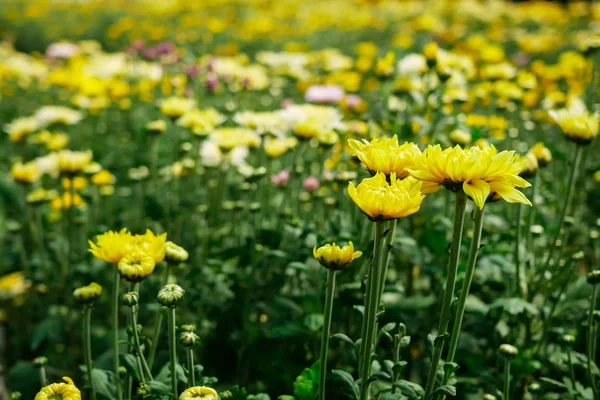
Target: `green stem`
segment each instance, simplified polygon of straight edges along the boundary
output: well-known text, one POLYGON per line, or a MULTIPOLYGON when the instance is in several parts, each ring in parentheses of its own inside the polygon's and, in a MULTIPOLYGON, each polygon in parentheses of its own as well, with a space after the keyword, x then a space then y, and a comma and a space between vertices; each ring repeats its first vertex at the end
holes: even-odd
POLYGON ((320 358, 320 369, 319 392, 319 400, 325 400, 326 377, 327 373, 327 359, 329 343, 332 315, 335 286, 336 271, 328 268, 327 277, 326 296, 324 308, 324 322, 321 341, 320 358))
POLYGON ((378 304, 382 301, 381 300, 385 287, 385 283, 388 269, 389 265, 390 254, 393 247, 393 241, 396 227, 397 223, 397 220, 390 220, 387 225, 388 230, 385 233, 385 238, 383 260, 383 266, 382 273, 379 278, 378 304))
POLYGON ((119 311, 119 289, 120 277, 117 266, 114 264, 113 281, 112 313, 113 343, 113 363, 116 381, 117 395, 118 400, 122 400, 122 393, 121 382, 119 376, 119 311))
POLYGON ((589 311, 588 316, 588 326, 587 359, 587 369, 589 381, 594 394, 594 399, 597 400, 599 399, 597 387, 596 387, 594 375, 592 371, 592 362, 595 358, 595 354, 591 353, 594 346, 595 337, 593 334, 594 329, 593 328, 594 321, 593 318, 593 311, 595 310, 597 295, 597 286, 595 283, 592 287, 592 292, 589 311))
MULTIPOLYGON (((155 318, 155 323, 153 331, 153 335, 149 357, 148 362, 150 370, 152 369, 154 362, 159 340, 162 327, 162 323, 164 318, 164 310, 161 308, 159 308, 156 313, 155 318)), ((161 283, 161 287, 164 287, 168 282, 170 274, 170 265, 165 263, 165 268, 163 278, 161 283)))
POLYGON ((169 342, 170 364, 171 384, 172 391, 176 399, 178 396, 177 382, 176 367, 177 362, 176 345, 176 321, 175 308, 168 308, 168 320, 169 342))
POLYGON ((96 395, 93 383, 93 368, 91 346, 91 315, 92 305, 84 305, 82 312, 82 323, 83 343, 85 362, 88 382, 88 386, 90 391, 90 399, 95 400, 96 399, 96 395))
POLYGON ((515 264, 515 279, 516 291, 517 297, 522 298, 523 293, 522 291, 521 278, 520 252, 521 230, 522 204, 517 204, 516 230, 515 236, 514 251, 513 260, 515 264))
POLYGON ((134 342, 135 349, 140 360, 140 362, 143 368, 144 373, 149 380, 152 380, 152 374, 143 354, 139 337, 137 329, 137 317, 135 312, 134 307, 130 307, 130 316, 132 323, 134 342))
POLYGON ((374 252, 367 281, 367 289, 363 323, 363 334, 361 348, 362 353, 360 370, 361 386, 361 395, 359 399, 368 400, 368 386, 367 382, 370 376, 371 364, 371 356, 373 348, 377 318, 378 304, 379 271, 382 267, 384 235, 385 225, 383 222, 375 222, 374 252))
POLYGON ((509 400, 510 394, 510 367, 511 361, 509 357, 505 357, 504 378, 504 400, 509 400))
POLYGON ((48 385, 46 374, 46 371, 44 366, 41 366, 40 369, 40 376, 41 386, 43 387, 48 385))
POLYGON ((574 389, 575 385, 575 376, 573 364, 572 359, 572 350, 570 346, 567 349, 568 358, 569 370, 570 378, 574 389))
POLYGON ((189 348, 188 351, 187 358, 188 356, 188 388, 196 386, 195 385, 195 381, 194 360, 194 352, 193 348, 189 348))
MULTIPOLYGON (((475 268, 480 247, 483 223, 484 215, 484 211, 476 207, 474 211, 474 221, 473 236, 471 244, 464 278, 462 288, 458 302, 455 321, 450 339, 448 354, 446 358, 446 362, 453 362, 456 352, 461 329, 466 307, 466 303, 470 288, 474 275, 475 268)), ((446 384, 451 376, 446 376, 446 384)))
POLYGON ((441 358, 444 342, 444 338, 447 333, 447 329, 451 318, 451 308, 453 299, 461 245, 464 222, 464 217, 467 197, 465 193, 461 191, 456 194, 452 239, 450 246, 450 255, 447 273, 447 281, 442 306, 441 314, 438 329, 438 336, 434 343, 434 351, 428 375, 425 393, 423 399, 428 400, 432 395, 435 387, 437 372, 441 358))
POLYGON ((530 228, 534 225, 536 214, 536 200, 539 188, 540 176, 540 170, 535 175, 532 187, 531 201, 532 205, 530 210, 526 232, 527 236, 526 243, 526 247, 528 254, 532 255, 531 258, 534 259, 533 255, 534 251, 532 244, 532 239, 533 235, 530 228))
POLYGON ((577 179, 578 172, 583 150, 583 146, 579 145, 576 145, 573 164, 570 173, 568 180, 568 187, 567 192, 560 214, 558 222, 558 226, 550 246, 548 254, 545 263, 544 271, 548 270, 553 258, 554 254, 558 247, 559 253, 564 243, 562 240, 560 246, 558 246, 556 244, 561 235, 562 230, 564 225, 564 221, 570 204, 571 199, 577 179))

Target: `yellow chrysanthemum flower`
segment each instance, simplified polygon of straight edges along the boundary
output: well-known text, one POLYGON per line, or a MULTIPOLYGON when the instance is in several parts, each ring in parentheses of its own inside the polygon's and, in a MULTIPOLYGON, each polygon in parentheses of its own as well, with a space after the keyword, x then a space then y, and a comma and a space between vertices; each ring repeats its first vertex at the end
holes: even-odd
POLYGON ((196 103, 194 99, 182 97, 169 97, 164 99, 160 102, 159 106, 161 113, 168 117, 173 118, 178 118, 194 108, 196 103))
POLYGON ((479 208, 483 209, 486 201, 491 194, 495 194, 510 203, 521 203, 531 205, 530 201, 520 192, 516 188, 530 187, 529 183, 519 176, 526 166, 525 160, 519 161, 514 151, 503 151, 499 153, 493 145, 487 148, 473 147, 464 150, 459 145, 443 150, 439 145, 431 146, 431 144, 415 162, 414 168, 410 170, 412 177, 430 183, 422 189, 427 193, 435 192, 442 186, 456 192, 462 190, 471 197, 479 208))
POLYGON ((137 248, 126 255, 118 262, 118 270, 120 275, 127 280, 131 282, 138 282, 142 280, 153 272, 156 264, 154 258, 149 254, 139 248, 137 248))
POLYGON ((31 285, 31 281, 27 280, 24 275, 23 271, 17 271, 4 276, 0 277, 0 299, 4 300, 11 299, 15 297, 23 294, 29 289, 31 285))
POLYGON ((90 248, 89 250, 96 258, 116 265, 125 255, 132 251, 137 240, 125 228, 118 232, 110 231, 96 237, 96 243, 89 241, 90 248))
POLYGON ((579 144, 590 144, 598 134, 599 130, 599 122, 597 116, 587 112, 573 111, 566 109, 562 109, 557 112, 550 113, 551 115, 559 126, 566 137, 572 141, 579 144))
POLYGON ((103 289, 100 285, 95 282, 93 282, 88 285, 80 287, 74 290, 73 297, 78 301, 82 303, 91 303, 97 300, 101 296, 103 289))
POLYGON ((187 389, 180 395, 179 400, 219 400, 218 393, 213 389, 209 387, 205 386, 195 386, 187 389))
POLYGON ((416 144, 407 142, 402 145, 398 145, 398 140, 396 135, 390 138, 386 137, 373 138, 370 142, 364 139, 362 143, 354 139, 349 139, 348 144, 354 150, 354 154, 366 165, 371 174, 381 172, 388 176, 395 172, 397 178, 402 179, 406 178, 410 173, 406 170, 413 166, 415 157, 421 156, 421 152, 416 144))
POLYGON ((276 158, 284 154, 292 148, 294 148, 297 144, 297 138, 269 138, 264 141, 264 150, 266 155, 272 158, 276 158))
POLYGON ((362 256, 362 251, 354 251, 354 246, 352 242, 348 242, 348 245, 340 247, 334 243, 332 244, 327 244, 318 248, 315 246, 313 249, 313 255, 317 261, 326 268, 334 270, 341 270, 354 260, 362 256))
POLYGON ((63 150, 58 153, 58 164, 61 172, 73 174, 78 172, 82 170, 92 161, 93 155, 90 150, 84 151, 79 151, 63 150))
POLYGON ((165 246, 166 244, 167 234, 165 233, 158 235, 156 235, 151 231, 147 229, 144 235, 136 235, 134 239, 135 239, 135 246, 142 251, 152 257, 152 258, 156 264, 164 260, 166 250, 165 246))
POLYGON ((79 389, 75 386, 72 380, 68 377, 61 378, 67 383, 54 383, 44 387, 38 392, 34 400, 81 400, 81 393, 79 389))
POLYGON ((166 131, 167 127, 167 125, 166 121, 162 120, 157 120, 149 122, 145 125, 146 132, 147 131, 151 133, 160 134, 166 131))
POLYGON ((86 204, 82 197, 77 193, 73 195, 66 191, 63 195, 55 198, 51 201, 50 205, 52 209, 57 210, 68 209, 72 207, 78 207, 83 206, 86 204))
POLYGON ((374 177, 364 179, 356 188, 350 181, 348 188, 348 193, 356 205, 372 220, 378 221, 402 218, 415 213, 418 211, 425 196, 421 192, 422 182, 410 178, 402 180, 396 178, 396 174, 392 173, 389 178, 389 183, 384 173, 377 173, 374 177))
POLYGON ((71 188, 71 184, 73 184, 73 189, 77 191, 84 189, 87 185, 88 183, 86 179, 82 177, 76 177, 72 180, 66 177, 62 179, 62 185, 65 190, 69 190, 71 188))
POLYGON ((29 162, 24 164, 20 162, 16 162, 11 168, 11 174, 14 180, 18 182, 31 183, 38 181, 42 174, 36 162, 29 162))
POLYGON ((243 128, 228 127, 226 128, 221 128, 216 130, 211 133, 210 137, 222 150, 229 151, 236 147, 241 146, 256 148, 260 146, 261 142, 261 137, 253 131, 249 129, 243 128))
POLYGON ((537 142, 530 150, 536 157, 540 166, 541 167, 545 166, 552 161, 552 152, 541 142, 537 142))

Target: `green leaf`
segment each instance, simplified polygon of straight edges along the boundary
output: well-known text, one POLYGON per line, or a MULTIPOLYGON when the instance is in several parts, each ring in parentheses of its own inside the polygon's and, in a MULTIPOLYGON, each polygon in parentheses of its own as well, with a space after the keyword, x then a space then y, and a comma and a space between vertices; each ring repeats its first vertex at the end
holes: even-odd
POLYGON ((304 318, 304 325, 310 330, 314 332, 320 331, 323 326, 324 320, 324 315, 322 314, 313 313, 308 315, 304 318))
POLYGON ((120 364, 124 366, 129 373, 137 380, 140 381, 140 371, 139 371, 136 358, 131 354, 120 354, 119 356, 120 364))
POLYGON ((411 337, 409 336, 403 336, 400 340, 399 344, 400 348, 408 347, 410 343, 411 339, 411 337))
POLYGON ((540 377, 540 382, 555 389, 561 389, 566 390, 569 388, 564 383, 545 377, 540 377))
POLYGON ((424 394, 424 389, 419 385, 405 380, 401 380, 396 383, 392 385, 396 387, 400 390, 402 395, 406 396, 410 400, 420 400, 424 394))
POLYGON ((296 400, 294 396, 286 395, 282 395, 278 397, 278 400, 296 400))
POLYGON ((154 381, 151 381, 147 382, 148 386, 151 388, 152 392, 157 394, 164 395, 168 395, 172 394, 170 386, 162 382, 153 380, 154 381))
POLYGON ((354 348, 356 348, 354 341, 346 335, 341 333, 338 333, 331 336, 332 339, 337 339, 350 345, 354 348))
POLYGON ((387 373, 382 371, 380 371, 373 374, 368 378, 367 383, 368 384, 369 384, 376 381, 381 380, 387 381, 391 380, 391 376, 387 373))
POLYGON ((267 394, 263 393, 259 393, 255 395, 249 395, 247 398, 247 400, 270 400, 270 396, 267 394))
POLYGON ((381 400, 401 400, 402 398, 402 396, 398 394, 394 394, 388 393, 381 397, 381 400))
POLYGON ((497 300, 490 305, 490 309, 495 308, 502 308, 506 312, 512 315, 518 315, 522 314, 526 312, 530 315, 534 316, 539 314, 537 307, 533 304, 526 301, 520 298, 503 298, 497 300))
POLYGON ((345 371, 337 369, 332 371, 332 376, 329 382, 332 387, 334 388, 333 393, 333 398, 341 400, 344 399, 350 400, 354 400, 358 399, 359 395, 359 387, 352 376, 345 371))
POLYGON ((450 396, 456 396, 456 389, 454 386, 450 385, 445 385, 438 388, 434 391, 434 393, 438 393, 450 396))
POLYGON ((116 391, 116 386, 114 383, 114 374, 112 371, 108 371, 97 369, 92 369, 92 380, 95 390, 98 395, 106 397, 111 398, 116 391), (113 382, 108 378, 113 378, 113 382))
POLYGON ((53 317, 48 317, 38 324, 32 335, 31 340, 31 350, 36 350, 45 340, 49 340, 56 343, 59 339, 62 329, 62 325, 61 321, 57 318, 53 317))

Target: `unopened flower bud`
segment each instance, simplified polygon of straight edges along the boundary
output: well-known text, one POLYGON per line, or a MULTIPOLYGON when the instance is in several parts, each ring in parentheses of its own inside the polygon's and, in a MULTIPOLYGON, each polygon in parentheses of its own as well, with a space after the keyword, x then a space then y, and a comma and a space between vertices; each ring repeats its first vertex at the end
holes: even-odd
POLYGON ((562 336, 561 341, 566 344, 570 345, 574 343, 576 339, 575 336, 567 334, 562 336))
POLYGON ((162 305, 166 307, 175 308, 180 301, 182 300, 185 293, 185 290, 178 285, 174 284, 168 284, 163 287, 159 292, 157 298, 158 302, 162 305))
POLYGON ((82 304, 90 304, 94 302, 101 296, 102 292, 102 288, 98 283, 93 282, 88 285, 75 289, 73 293, 73 297, 82 304))
POLYGON ((14 392, 12 392, 11 395, 10 399, 13 400, 20 400, 22 398, 22 394, 20 392, 16 391, 14 392))
POLYGON ((128 373, 126 368, 122 366, 120 366, 118 370, 118 373, 120 377, 125 377, 128 373))
MULTIPOLYGON (((126 332, 129 337, 133 337, 134 335, 133 327, 132 325, 128 325, 126 329, 126 332)), ((138 324, 137 326, 136 324, 137 332, 138 336, 142 334, 143 329, 142 325, 138 324)))
POLYGON ((497 399, 494 395, 490 394, 486 394, 483 396, 483 400, 497 400, 497 399))
POLYGON ((180 342, 184 347, 189 348, 195 348, 199 342, 200 338, 199 337, 196 333, 192 332, 182 332, 180 335, 180 342))
POLYGON ((514 357, 518 355, 518 350, 516 347, 509 344, 502 344, 499 348, 499 353, 506 357, 510 358, 514 357))
POLYGON ((575 218, 571 216, 566 216, 564 220, 565 226, 569 227, 573 226, 575 222, 575 218))
POLYGON ((139 296, 137 292, 128 292, 124 294, 123 294, 121 298, 122 305, 129 307, 132 307, 137 305, 139 301, 139 296))
POLYGON ((45 357, 41 356, 34 359, 32 362, 35 367, 40 368, 48 364, 48 359, 45 357))
POLYGON ((165 244, 165 254, 167 259, 171 261, 178 262, 183 262, 187 260, 190 254, 182 247, 177 245, 171 241, 167 241, 165 244))
POLYGON ((362 256, 362 252, 354 250, 354 246, 352 242, 349 242, 347 246, 340 247, 335 244, 327 244, 317 249, 316 245, 313 249, 313 255, 318 262, 327 269, 336 270, 341 270, 354 260, 362 256))
POLYGON ((150 396, 151 394, 151 389, 147 384, 143 383, 141 383, 137 390, 137 395, 142 398, 146 398, 150 396))
POLYGON ((531 393, 538 393, 541 389, 540 383, 534 382, 529 385, 528 390, 531 393))
MULTIPOLYGON (((215 389, 205 386, 195 386, 187 389, 180 395, 179 400, 219 400, 219 396, 215 389)), ((228 398, 223 396, 222 398, 224 399, 228 398)))
POLYGON ((192 332, 192 333, 196 332, 196 326, 192 324, 185 324, 180 326, 180 330, 183 332, 192 332))
POLYGON ((596 284, 600 283, 600 270, 594 270, 590 272, 589 272, 587 276, 587 282, 592 285, 596 285, 596 284))

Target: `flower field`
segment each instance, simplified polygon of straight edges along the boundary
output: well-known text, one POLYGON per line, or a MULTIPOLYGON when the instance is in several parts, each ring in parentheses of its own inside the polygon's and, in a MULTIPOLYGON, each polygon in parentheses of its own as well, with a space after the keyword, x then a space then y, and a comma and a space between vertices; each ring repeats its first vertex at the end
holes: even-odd
POLYGON ((555 2, 348 0, 59 1, 15 0, 0 3, 0 321, 0 399, 69 400, 359 400, 600 400, 598 287, 600 283, 600 161, 598 153, 600 74, 600 5, 595 2, 555 2))

